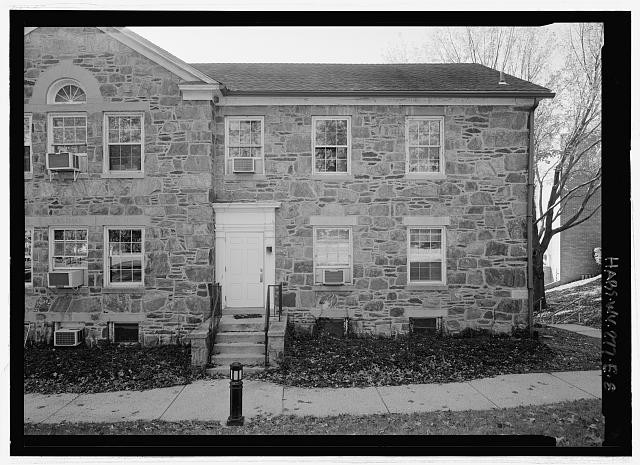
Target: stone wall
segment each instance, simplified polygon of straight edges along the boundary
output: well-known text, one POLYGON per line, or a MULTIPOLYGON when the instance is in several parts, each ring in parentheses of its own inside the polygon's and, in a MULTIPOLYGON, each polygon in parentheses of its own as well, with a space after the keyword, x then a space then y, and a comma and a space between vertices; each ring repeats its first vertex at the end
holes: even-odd
POLYGON ((275 107, 216 107, 214 131, 214 178, 215 200, 221 202, 280 201, 283 206, 276 210, 276 280, 285 283, 283 303, 293 321, 300 325, 310 325, 321 310, 320 301, 331 301, 337 314, 347 314, 355 332, 388 333, 407 331, 410 318, 444 315, 448 331, 458 331, 467 327, 506 331, 526 321, 526 180, 528 137, 528 108, 491 106, 451 106, 440 108, 445 117, 445 144, 446 178, 438 180, 416 180, 405 177, 405 116, 433 113, 434 107, 370 106, 279 106, 275 107), (404 216, 449 216, 451 223, 447 230, 447 287, 433 289, 410 289, 407 285, 406 228, 403 224, 404 216), (358 217, 353 229, 354 285, 337 288, 324 288, 313 284, 313 229, 308 220, 313 215, 358 217), (320 178, 312 176, 312 115, 350 115, 352 128, 352 171, 348 179, 320 178), (265 175, 240 177, 224 175, 224 115, 263 115, 265 119, 265 175))
POLYGON ((25 37, 24 72, 25 112, 33 113, 33 179, 24 181, 26 225, 34 224, 33 289, 26 289, 26 309, 30 319, 86 323, 90 337, 107 337, 107 322, 140 321, 141 339, 147 343, 168 342, 198 326, 210 313, 206 283, 212 282, 213 272, 213 213, 210 204, 211 172, 211 103, 207 101, 182 101, 178 77, 95 28, 39 28, 25 37), (37 101, 38 89, 51 84, 43 81, 63 68, 89 88, 93 85, 100 89, 97 99, 75 108, 88 116, 88 160, 78 180, 56 178, 51 181, 45 167, 45 156, 47 149, 47 113, 57 110, 56 106, 37 101), (103 112, 107 109, 111 111, 126 111, 132 108, 143 110, 145 124, 144 179, 107 179, 103 178, 103 112), (143 288, 107 292, 103 285, 104 225, 145 224, 145 280, 143 288), (73 293, 47 288, 49 244, 48 233, 50 224, 65 224, 88 229, 89 248, 88 285, 73 293))

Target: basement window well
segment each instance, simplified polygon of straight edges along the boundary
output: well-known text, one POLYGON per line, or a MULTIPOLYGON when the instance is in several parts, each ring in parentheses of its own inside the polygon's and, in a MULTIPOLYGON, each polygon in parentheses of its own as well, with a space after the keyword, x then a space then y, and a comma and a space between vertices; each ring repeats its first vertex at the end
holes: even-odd
POLYGON ((113 342, 118 343, 137 343, 139 340, 139 323, 113 323, 113 342))

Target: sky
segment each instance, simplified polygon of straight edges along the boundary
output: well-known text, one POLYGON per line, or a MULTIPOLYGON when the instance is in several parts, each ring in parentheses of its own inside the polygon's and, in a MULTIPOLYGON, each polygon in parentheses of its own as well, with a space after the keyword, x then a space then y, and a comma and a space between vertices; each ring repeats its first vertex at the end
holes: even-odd
MULTIPOLYGON (((269 62, 282 63, 289 62, 312 63, 386 63, 385 53, 405 43, 409 48, 425 43, 429 36, 430 27, 128 27, 133 31, 180 58, 188 63, 207 62, 269 62), (204 44, 197 47, 193 44, 204 44)), ((555 24, 547 27, 559 32, 567 26, 555 24)))

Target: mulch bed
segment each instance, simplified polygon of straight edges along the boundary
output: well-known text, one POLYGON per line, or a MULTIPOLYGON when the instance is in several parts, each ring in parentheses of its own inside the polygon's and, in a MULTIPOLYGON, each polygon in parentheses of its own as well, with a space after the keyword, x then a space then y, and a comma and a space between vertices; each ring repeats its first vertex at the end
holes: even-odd
POLYGON ((290 337, 287 341, 285 360, 280 367, 247 376, 255 379, 261 379, 288 385, 304 387, 355 387, 410 384, 415 383, 440 383, 464 381, 507 374, 554 371, 591 370, 600 368, 601 349, 599 340, 553 328, 537 328, 538 333, 553 337, 535 339, 471 334, 449 337, 422 335, 408 335, 395 338, 340 338, 327 335, 310 336, 300 335, 290 337))
POLYGON ((142 347, 138 345, 101 344, 97 347, 56 348, 47 346, 35 346, 24 348, 24 392, 48 394, 64 392, 83 393, 91 393, 124 390, 143 390, 189 383, 200 375, 191 372, 189 347, 174 346, 142 347))

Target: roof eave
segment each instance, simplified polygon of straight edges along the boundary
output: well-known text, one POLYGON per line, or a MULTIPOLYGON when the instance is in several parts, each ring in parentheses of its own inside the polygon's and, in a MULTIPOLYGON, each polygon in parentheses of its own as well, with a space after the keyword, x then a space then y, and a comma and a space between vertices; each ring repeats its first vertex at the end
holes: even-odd
POLYGON ((227 89, 223 89, 223 95, 228 96, 260 96, 264 97, 283 96, 300 97, 305 96, 312 97, 316 96, 331 97, 343 97, 347 96, 356 97, 404 97, 408 98, 415 97, 457 97, 461 98, 470 97, 513 97, 536 98, 551 98, 555 97, 555 93, 551 92, 537 91, 385 91, 295 91, 254 91, 232 90, 227 89))

